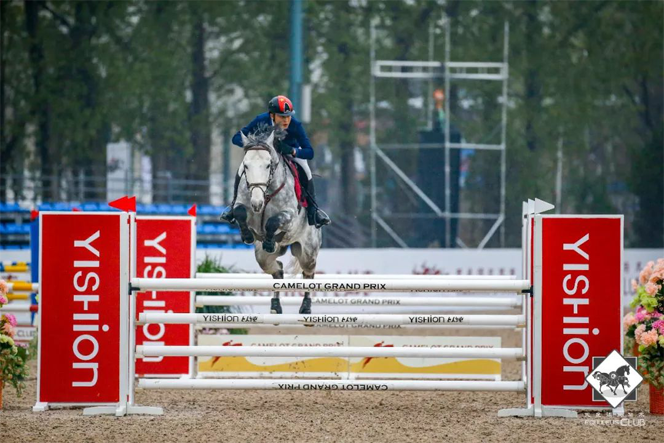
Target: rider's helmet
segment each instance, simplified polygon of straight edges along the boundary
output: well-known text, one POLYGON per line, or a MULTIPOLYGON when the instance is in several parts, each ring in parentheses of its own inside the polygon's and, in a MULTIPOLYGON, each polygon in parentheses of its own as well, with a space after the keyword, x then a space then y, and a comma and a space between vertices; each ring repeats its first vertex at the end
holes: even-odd
POLYGON ((295 112, 291 101, 287 96, 279 95, 274 97, 269 101, 268 106, 268 112, 271 113, 283 116, 292 116, 295 112))

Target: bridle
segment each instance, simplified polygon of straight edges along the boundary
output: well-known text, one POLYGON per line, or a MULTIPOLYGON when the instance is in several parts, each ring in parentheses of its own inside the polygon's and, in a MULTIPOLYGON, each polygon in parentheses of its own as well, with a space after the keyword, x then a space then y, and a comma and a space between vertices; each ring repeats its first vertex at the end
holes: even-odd
MULTIPOLYGON (((260 182, 250 183, 248 182, 244 169, 242 173, 245 177, 247 188, 250 193, 256 188, 260 189, 263 193, 264 197, 264 201, 261 220, 261 226, 263 226, 265 213, 265 210, 270 201, 283 189, 286 183, 286 175, 282 184, 273 192, 271 194, 267 192, 273 180, 274 173, 281 162, 281 158, 278 154, 278 160, 276 163, 270 160, 270 169, 267 182, 260 182)), ((267 144, 260 143, 245 148, 245 153, 248 151, 265 151, 271 154, 271 149, 267 144)))

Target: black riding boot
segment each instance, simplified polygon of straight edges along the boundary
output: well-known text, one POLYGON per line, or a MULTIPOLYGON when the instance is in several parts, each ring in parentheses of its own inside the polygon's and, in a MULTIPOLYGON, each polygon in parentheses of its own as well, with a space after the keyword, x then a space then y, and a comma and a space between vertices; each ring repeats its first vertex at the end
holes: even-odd
POLYGON ((318 228, 331 223, 329 216, 322 210, 318 206, 316 202, 316 195, 313 178, 311 180, 307 180, 306 193, 307 200, 308 204, 307 211, 308 221, 309 225, 314 225, 318 228))
POLYGON ((237 197, 238 189, 241 178, 239 172, 235 178, 233 199, 231 205, 220 215, 220 220, 225 221, 231 224, 235 223, 235 218, 233 214, 233 208, 235 204, 237 197))

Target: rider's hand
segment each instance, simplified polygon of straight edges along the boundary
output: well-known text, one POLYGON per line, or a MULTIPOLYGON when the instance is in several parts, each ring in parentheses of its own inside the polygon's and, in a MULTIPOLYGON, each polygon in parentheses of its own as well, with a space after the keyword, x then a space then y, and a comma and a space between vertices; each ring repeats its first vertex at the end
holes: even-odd
POLYGON ((277 151, 284 155, 292 155, 293 151, 292 147, 286 143, 282 141, 281 140, 278 144, 277 151))

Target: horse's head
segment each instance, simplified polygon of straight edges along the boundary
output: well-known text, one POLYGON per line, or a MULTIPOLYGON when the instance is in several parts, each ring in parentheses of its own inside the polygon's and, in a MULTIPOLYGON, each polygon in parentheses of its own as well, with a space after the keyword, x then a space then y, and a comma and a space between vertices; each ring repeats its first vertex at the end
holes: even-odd
POLYGON ((240 131, 245 152, 243 163, 246 182, 251 195, 251 206, 254 212, 260 212, 263 208, 264 203, 267 191, 271 183, 273 174, 279 159, 273 146, 275 135, 271 130, 268 135, 261 133, 255 136, 251 135, 247 137, 240 131))

